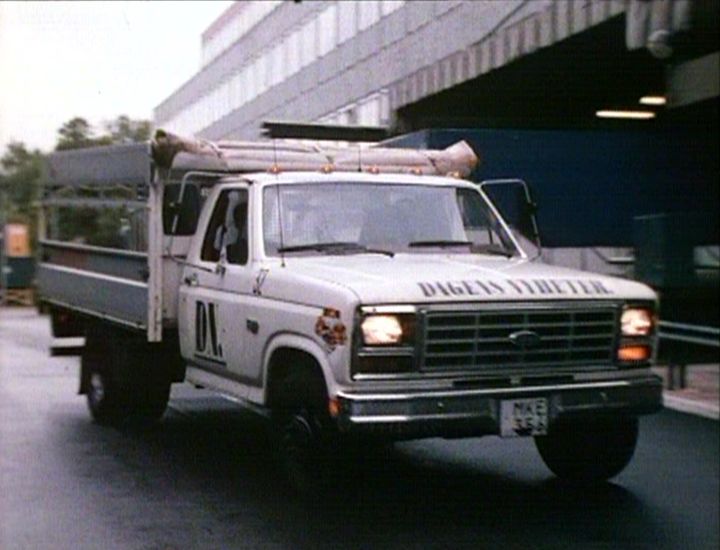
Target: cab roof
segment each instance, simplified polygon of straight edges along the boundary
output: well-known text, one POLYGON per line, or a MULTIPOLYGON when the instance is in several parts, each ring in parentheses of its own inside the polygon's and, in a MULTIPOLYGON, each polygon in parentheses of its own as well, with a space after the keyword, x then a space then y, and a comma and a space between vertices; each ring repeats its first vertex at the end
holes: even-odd
POLYGON ((475 187, 472 182, 454 177, 426 175, 383 173, 370 173, 341 171, 325 173, 319 172, 297 171, 295 172, 283 172, 275 174, 265 172, 261 173, 245 174, 241 176, 229 176, 222 179, 220 183, 231 183, 241 181, 248 181, 256 185, 291 184, 338 183, 355 183, 396 185, 400 184, 463 187, 475 187))

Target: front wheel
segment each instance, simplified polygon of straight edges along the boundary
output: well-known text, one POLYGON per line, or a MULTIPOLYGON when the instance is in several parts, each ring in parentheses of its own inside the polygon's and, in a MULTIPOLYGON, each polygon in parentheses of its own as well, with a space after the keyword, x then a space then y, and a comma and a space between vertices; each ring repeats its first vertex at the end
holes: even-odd
POLYGON ((328 457, 324 455, 322 442, 324 435, 317 419, 308 409, 303 407, 283 415, 279 418, 276 426, 278 439, 281 464, 285 475, 292 488, 301 494, 311 494, 320 490, 327 473, 326 469, 328 457))
POLYGON ((548 435, 535 437, 536 446, 544 462, 552 472, 562 479, 580 482, 598 482, 607 480, 619 474, 629 463, 634 453, 638 437, 638 419, 634 417, 622 417, 618 418, 560 423, 551 427, 548 435))
POLYGON ((273 408, 273 421, 275 437, 280 463, 284 474, 291 487, 301 495, 312 496, 322 492, 332 478, 335 448, 338 443, 333 425, 327 412, 327 400, 324 386, 319 377, 301 371, 288 376, 282 383, 277 400, 273 408))

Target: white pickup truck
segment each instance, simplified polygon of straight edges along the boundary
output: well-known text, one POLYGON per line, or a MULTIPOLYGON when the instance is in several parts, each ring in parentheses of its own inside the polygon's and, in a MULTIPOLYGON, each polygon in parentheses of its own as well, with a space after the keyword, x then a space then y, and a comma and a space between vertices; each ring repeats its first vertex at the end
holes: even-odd
POLYGON ((463 143, 444 151, 372 150, 341 152, 269 144, 188 142, 160 132, 154 143, 53 154, 49 159, 45 210, 121 206, 133 226, 141 229, 135 250, 114 248, 58 240, 57 216, 48 215, 39 270, 40 301, 50 310, 55 336, 85 336, 80 387, 97 422, 116 424, 130 417, 160 418, 167 406, 170 383, 184 381, 229 395, 272 417, 289 474, 299 480, 317 473, 335 442, 491 435, 534 437, 543 460, 558 477, 602 481, 619 473, 632 458, 638 435, 638 416, 661 408, 662 382, 649 371, 657 341, 657 298, 651 289, 637 282, 543 265, 531 257, 527 243, 502 217, 483 187, 455 176, 468 174, 476 159, 463 143))

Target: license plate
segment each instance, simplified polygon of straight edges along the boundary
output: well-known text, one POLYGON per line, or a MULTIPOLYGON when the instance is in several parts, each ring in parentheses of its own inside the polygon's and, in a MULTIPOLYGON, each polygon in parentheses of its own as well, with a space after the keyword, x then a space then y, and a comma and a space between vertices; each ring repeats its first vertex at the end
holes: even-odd
POLYGON ((531 398, 529 399, 521 399, 501 401, 500 412, 500 425, 502 437, 526 437, 547 434, 548 418, 547 398, 531 398))

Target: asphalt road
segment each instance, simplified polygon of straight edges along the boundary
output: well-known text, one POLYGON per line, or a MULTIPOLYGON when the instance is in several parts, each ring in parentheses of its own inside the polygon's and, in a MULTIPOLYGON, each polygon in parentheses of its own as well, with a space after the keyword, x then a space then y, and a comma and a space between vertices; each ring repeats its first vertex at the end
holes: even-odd
POLYGON ((455 441, 432 440, 399 444, 392 450, 361 465, 352 484, 340 486, 320 502, 308 502, 293 495, 278 477, 263 421, 227 401, 182 385, 174 387, 171 407, 160 425, 146 430, 104 428, 91 423, 83 398, 76 395, 78 359, 48 357, 49 323, 29 309, 0 309, 0 549, 75 549, 350 548, 719 548, 719 507, 720 431, 718 422, 670 411, 642 419, 640 442, 633 463, 612 483, 596 488, 574 488, 557 482, 543 465, 531 440, 474 439, 455 441))

